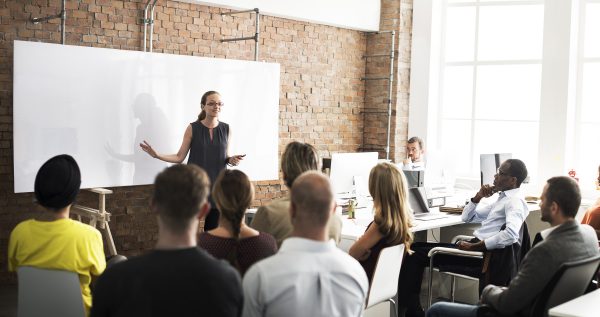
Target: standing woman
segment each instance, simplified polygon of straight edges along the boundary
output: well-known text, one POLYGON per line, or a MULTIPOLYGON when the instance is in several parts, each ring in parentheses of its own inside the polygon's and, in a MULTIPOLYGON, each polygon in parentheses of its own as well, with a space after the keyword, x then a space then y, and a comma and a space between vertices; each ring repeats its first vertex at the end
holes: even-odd
POLYGON ((370 282, 372 278, 379 254, 383 248, 404 243, 406 252, 411 252, 410 247, 414 237, 410 229, 411 225, 408 192, 405 175, 400 169, 393 164, 385 162, 377 164, 371 171, 369 177, 369 191, 373 199, 374 219, 367 228, 363 236, 354 243, 349 250, 349 254, 360 262, 364 269, 370 282))
MULTIPOLYGON (((221 170, 225 169, 227 165, 233 166, 237 166, 245 155, 237 155, 229 156, 228 149, 230 134, 229 124, 220 122, 218 116, 224 104, 219 93, 215 91, 208 91, 201 97, 201 112, 198 117, 198 120, 189 124, 185 131, 182 143, 179 150, 176 154, 158 154, 147 141, 140 143, 140 147, 147 153, 154 158, 167 162, 174 163, 182 163, 189 151, 189 156, 187 164, 194 164, 199 166, 205 170, 213 185, 221 170)), ((209 200, 211 204, 211 209, 205 220, 204 230, 210 230, 216 228, 218 224, 219 213, 210 195, 209 200)))

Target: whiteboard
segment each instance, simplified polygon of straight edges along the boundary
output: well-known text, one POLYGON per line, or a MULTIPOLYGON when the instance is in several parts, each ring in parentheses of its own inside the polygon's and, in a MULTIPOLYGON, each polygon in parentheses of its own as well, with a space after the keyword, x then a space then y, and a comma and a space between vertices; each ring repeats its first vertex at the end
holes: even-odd
POLYGON ((259 62, 163 54, 21 41, 14 41, 14 102, 13 113, 14 187, 15 193, 32 191, 36 173, 41 165, 52 156, 64 153, 71 154, 77 161, 82 171, 82 188, 124 186, 152 184, 157 173, 170 164, 152 158, 140 149, 138 144, 146 139, 159 153, 176 153, 180 146, 186 127, 198 117, 202 93, 209 90, 219 91, 225 105, 222 109, 220 120, 229 124, 231 133, 229 154, 247 154, 239 167, 254 181, 278 179, 278 164, 279 64, 259 62))

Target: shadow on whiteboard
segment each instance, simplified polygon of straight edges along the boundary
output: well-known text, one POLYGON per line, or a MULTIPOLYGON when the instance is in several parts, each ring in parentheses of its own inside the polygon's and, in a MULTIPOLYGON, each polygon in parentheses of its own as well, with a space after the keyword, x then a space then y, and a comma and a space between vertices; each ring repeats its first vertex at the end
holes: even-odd
POLYGON ((154 176, 169 164, 151 157, 146 153, 140 149, 139 144, 148 139, 158 149, 169 149, 168 138, 163 137, 171 131, 167 119, 161 108, 157 107, 156 101, 154 97, 147 93, 142 93, 137 96, 131 107, 134 119, 138 121, 133 142, 129 142, 120 138, 116 138, 108 139, 105 145, 105 149, 110 158, 106 162, 106 170, 110 179, 114 183, 151 184, 154 180, 154 176), (125 148, 126 152, 119 152, 113 148, 113 144, 117 145, 121 148, 125 148))

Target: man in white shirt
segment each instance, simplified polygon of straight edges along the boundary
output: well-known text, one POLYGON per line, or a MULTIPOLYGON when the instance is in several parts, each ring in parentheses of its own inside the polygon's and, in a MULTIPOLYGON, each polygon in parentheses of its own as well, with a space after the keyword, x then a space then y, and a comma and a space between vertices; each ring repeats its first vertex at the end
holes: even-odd
POLYGON ((407 142, 406 150, 407 154, 406 158, 403 162, 403 170, 421 170, 425 169, 424 143, 422 139, 418 137, 411 137, 407 142))
POLYGON ((243 280, 244 300, 243 317, 262 316, 361 316, 364 308, 364 304, 368 289, 368 282, 365 272, 357 261, 336 247, 332 239, 328 241, 327 224, 335 209, 334 198, 329 181, 323 174, 316 172, 306 172, 295 180, 291 189, 291 198, 290 215, 294 229, 290 237, 284 241, 277 254, 257 263, 248 270, 243 280))
POLYGON ((509 159, 502 163, 495 176, 493 186, 483 185, 477 193, 465 207, 462 213, 462 221, 469 223, 481 223, 481 227, 472 233, 476 238, 468 242, 462 241, 456 245, 435 243, 415 243, 411 248, 416 252, 405 258, 401 271, 399 285, 399 316, 423 316, 423 311, 419 302, 419 296, 424 268, 430 264, 428 254, 431 249, 439 246, 456 248, 468 251, 489 251, 496 252, 498 261, 504 261, 500 252, 509 252, 513 254, 514 262, 504 263, 493 268, 489 266, 483 271, 482 261, 478 259, 448 256, 443 256, 436 257, 435 266, 458 267, 466 273, 479 274, 485 271, 487 276, 481 275, 483 279, 480 283, 480 287, 485 286, 485 282, 491 282, 498 285, 507 285, 518 270, 517 264, 520 259, 521 233, 523 229, 523 224, 529 212, 526 204, 519 191, 520 186, 527 176, 527 170, 525 164, 519 159, 509 159), (479 206, 481 199, 492 196, 495 192, 499 192, 498 201, 486 206, 479 206))

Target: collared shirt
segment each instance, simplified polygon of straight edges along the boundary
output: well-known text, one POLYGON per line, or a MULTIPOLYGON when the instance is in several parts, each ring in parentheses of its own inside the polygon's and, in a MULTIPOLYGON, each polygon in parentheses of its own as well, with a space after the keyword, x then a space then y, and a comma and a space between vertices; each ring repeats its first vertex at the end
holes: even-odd
POLYGON ((243 280, 244 298, 244 307, 243 316, 247 317, 262 316, 361 316, 364 308, 364 304, 368 289, 368 282, 365 272, 356 260, 336 247, 333 241, 324 242, 295 237, 291 237, 284 241, 278 253, 253 265, 247 272, 243 280))
POLYGON ((471 202, 466 206, 462 213, 462 220, 465 222, 481 223, 481 227, 474 231, 474 235, 479 239, 484 241, 487 250, 504 248, 520 240, 520 232, 522 225, 529 213, 527 205, 524 199, 519 195, 520 189, 516 188, 499 193, 498 201, 484 207, 478 207, 479 204, 471 202), (506 228, 501 231, 501 227, 506 224, 506 228))

